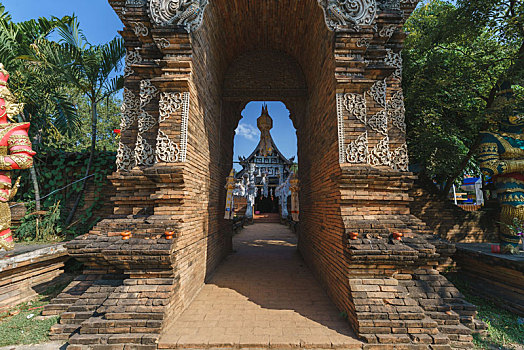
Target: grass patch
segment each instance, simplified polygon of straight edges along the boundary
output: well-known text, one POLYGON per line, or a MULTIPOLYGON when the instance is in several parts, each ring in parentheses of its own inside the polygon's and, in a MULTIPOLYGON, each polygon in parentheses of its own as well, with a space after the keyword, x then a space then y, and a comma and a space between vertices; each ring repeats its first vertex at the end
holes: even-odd
POLYGON ((50 329, 58 320, 59 316, 43 319, 39 319, 44 306, 48 302, 40 301, 24 303, 4 313, 0 314, 0 346, 5 346, 23 344, 36 344, 48 341, 48 334, 50 329))
POLYGON ((66 275, 61 279, 52 284, 33 301, 26 302, 1 313, 0 314, 0 346, 22 345, 43 343, 49 340, 49 331, 52 326, 58 322, 60 316, 44 317, 40 317, 44 307, 66 287, 73 279, 73 275, 66 275))
POLYGON ((472 288, 469 284, 467 278, 455 272, 445 275, 464 295, 467 301, 476 305, 478 309, 478 313, 477 318, 485 322, 488 327, 488 335, 484 337, 474 336, 474 345, 479 349, 512 349, 523 348, 524 340, 524 319, 515 314, 505 310, 497 306, 492 302, 476 295, 472 292, 472 288))

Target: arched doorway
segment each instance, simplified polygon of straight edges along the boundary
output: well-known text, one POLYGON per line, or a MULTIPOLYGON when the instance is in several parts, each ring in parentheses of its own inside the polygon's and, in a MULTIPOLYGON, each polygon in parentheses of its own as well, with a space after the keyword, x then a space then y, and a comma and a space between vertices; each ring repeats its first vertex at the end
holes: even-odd
POLYGON ((118 172, 111 177, 116 189, 114 217, 102 221, 91 233, 68 244, 70 254, 86 262, 86 271, 99 285, 88 286, 80 301, 90 303, 83 313, 69 312, 67 326, 62 331, 81 331, 70 339, 71 345, 112 343, 154 344, 163 327, 186 308, 231 248, 231 224, 224 219, 225 181, 232 167, 233 133, 244 105, 251 100, 282 100, 289 109, 298 135, 300 222, 298 229, 298 247, 305 261, 337 307, 344 312, 352 328, 367 342, 418 348, 418 343, 439 344, 453 340, 467 348, 470 344, 468 336, 456 341, 455 334, 471 334, 465 325, 473 324, 470 308, 435 268, 451 249, 422 237, 425 226, 409 213, 409 189, 414 179, 408 171, 401 75, 402 24, 416 6, 417 0, 290 0, 268 1, 236 0, 109 0, 126 26, 122 33, 127 50, 121 145, 117 159, 118 172), (132 239, 123 240, 119 233, 132 230, 132 239), (441 327, 442 321, 450 319, 453 326, 441 327), (142 324, 147 328, 129 326, 130 322, 142 324))

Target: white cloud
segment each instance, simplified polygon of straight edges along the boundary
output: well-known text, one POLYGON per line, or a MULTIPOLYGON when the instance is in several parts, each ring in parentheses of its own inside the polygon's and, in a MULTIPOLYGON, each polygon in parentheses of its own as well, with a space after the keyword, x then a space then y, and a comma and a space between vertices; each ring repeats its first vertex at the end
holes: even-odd
POLYGON ((259 133, 258 129, 251 125, 244 123, 240 123, 235 131, 236 135, 242 136, 243 137, 249 140, 256 141, 259 137, 259 133))

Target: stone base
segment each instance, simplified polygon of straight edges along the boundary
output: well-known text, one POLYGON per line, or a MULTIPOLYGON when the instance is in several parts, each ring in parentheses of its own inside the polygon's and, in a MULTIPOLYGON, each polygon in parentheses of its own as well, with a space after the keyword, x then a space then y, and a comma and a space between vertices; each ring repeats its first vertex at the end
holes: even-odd
POLYGON ((30 300, 37 296, 39 292, 43 292, 62 276, 64 264, 69 258, 66 250, 63 244, 45 245, 25 245, 17 244, 14 251, 6 252, 0 252, 0 309, 12 307, 23 302, 30 300))
POLYGON ((373 344, 401 344, 406 348, 472 348, 472 332, 485 330, 485 325, 475 319, 476 307, 465 301, 460 293, 439 271, 439 266, 449 264, 450 257, 455 250, 454 246, 431 235, 423 222, 410 214, 409 207, 411 200, 407 192, 415 178, 407 174, 380 171, 376 169, 353 167, 344 172, 341 179, 342 195, 345 206, 342 210, 348 213, 344 216, 347 244, 346 252, 351 298, 349 309, 350 320, 360 337, 373 344))
POLYGON ((473 292, 483 297, 491 300, 500 307, 524 317, 524 270, 524 252, 518 255, 511 255, 491 253, 491 244, 467 243, 457 244, 457 251, 454 256, 458 268, 462 276, 466 277, 473 292))
MULTIPOLYGON (((385 172, 379 169, 352 167, 343 171, 339 181, 341 192, 340 210, 344 229, 342 251, 311 252, 314 254, 334 254, 344 266, 331 266, 343 270, 346 281, 331 281, 330 291, 341 287, 341 292, 333 298, 348 315, 348 320, 357 335, 366 342, 364 349, 427 349, 472 348, 472 333, 484 330, 486 326, 475 319, 476 307, 465 301, 459 291, 439 273, 439 266, 445 265, 455 250, 454 246, 431 235, 422 221, 410 214, 408 191, 415 177, 405 173, 385 172), (393 239, 399 233, 403 234, 400 240, 393 239)), ((204 283, 205 273, 213 271, 228 245, 225 231, 202 236, 194 227, 184 228, 177 222, 153 215, 148 217, 129 216, 104 220, 89 234, 76 239, 67 245, 70 255, 84 262, 87 267, 85 280, 81 286, 82 294, 69 298, 70 305, 62 316, 61 323, 52 329, 54 339, 69 339, 72 349, 95 348, 120 349, 127 343, 145 349, 154 348, 166 321, 183 312, 204 283), (176 228, 174 239, 165 239, 164 232, 176 228), (129 229, 133 236, 125 241, 120 233, 129 229)), ((297 227, 298 239, 316 249, 321 249, 304 239, 302 221, 297 227)), ((56 301, 61 307, 48 306, 49 309, 64 309, 64 297, 56 301)))

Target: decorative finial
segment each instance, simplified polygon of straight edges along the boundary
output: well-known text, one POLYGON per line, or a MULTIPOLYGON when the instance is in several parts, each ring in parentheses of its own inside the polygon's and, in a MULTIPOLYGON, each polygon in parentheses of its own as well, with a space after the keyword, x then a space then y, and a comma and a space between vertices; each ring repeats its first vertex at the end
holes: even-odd
POLYGON ((259 148, 261 156, 265 157, 269 155, 273 152, 270 131, 273 127, 273 121, 269 114, 267 105, 263 105, 261 115, 257 120, 257 126, 261 133, 259 148))

